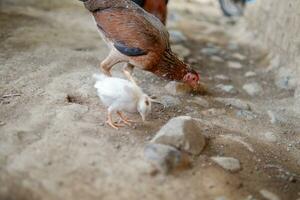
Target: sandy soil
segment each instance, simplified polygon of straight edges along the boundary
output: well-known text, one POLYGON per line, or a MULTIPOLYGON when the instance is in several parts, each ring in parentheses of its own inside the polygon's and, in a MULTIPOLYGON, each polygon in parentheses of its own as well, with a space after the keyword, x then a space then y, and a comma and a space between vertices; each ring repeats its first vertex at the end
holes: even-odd
MULTIPOLYGON (((209 1, 171 1, 168 26, 169 30, 179 30, 189 38, 178 45, 190 50, 185 57, 202 75, 202 80, 209 89, 210 93, 200 98, 207 100, 210 105, 199 105, 196 95, 176 96, 182 104, 164 109, 159 105, 155 105, 149 123, 138 123, 132 128, 127 127, 117 131, 103 124, 106 111, 97 97, 93 84, 92 74, 99 71, 98 64, 107 55, 108 51, 98 34, 90 16, 80 4, 45 9, 44 7, 7 5, 1 7, 0 18, 0 149, 0 199, 79 199, 207 199, 263 199, 260 190, 264 189, 275 194, 283 200, 295 200, 300 197, 300 142, 299 107, 292 97, 292 92, 279 90, 273 84, 273 76, 267 69, 270 65, 268 53, 252 44, 252 40, 245 44, 243 20, 237 26, 223 19, 216 4, 209 1), (160 175, 150 176, 151 167, 143 159, 143 148, 161 126, 173 116, 188 115, 199 118, 209 140, 207 147, 199 157, 194 157, 193 167, 189 170, 169 176, 160 175), (242 164, 242 170, 237 173, 231 173, 212 163, 209 157, 218 155, 236 157, 242 164), (245 113, 217 101, 218 97, 240 99, 251 104, 251 111, 245 113), (245 93, 242 85, 256 81, 264 89, 258 96, 252 97, 245 93), (233 85, 236 91, 229 93, 215 89, 218 84, 233 85), (207 47, 216 49, 218 58, 204 54, 201 50, 207 47), (232 69, 227 66, 226 61, 239 61, 242 65, 242 69, 232 69), (268 112, 276 113, 276 120, 272 124, 268 112), (254 71, 257 75, 249 78, 244 75, 247 71, 254 71), (226 75, 230 80, 221 80, 214 77, 221 74, 226 75), (272 132, 272 138, 266 136, 266 132, 272 132), (16 96, 3 96, 16 93, 16 96), (236 56, 237 53, 246 57, 236 56)), ((164 86, 168 83, 148 73, 136 70, 135 77, 146 92, 159 98, 167 94, 164 86)), ((115 67, 113 73, 117 76, 123 76, 120 67, 115 67)), ((137 115, 132 115, 134 119, 139 119, 137 115)))

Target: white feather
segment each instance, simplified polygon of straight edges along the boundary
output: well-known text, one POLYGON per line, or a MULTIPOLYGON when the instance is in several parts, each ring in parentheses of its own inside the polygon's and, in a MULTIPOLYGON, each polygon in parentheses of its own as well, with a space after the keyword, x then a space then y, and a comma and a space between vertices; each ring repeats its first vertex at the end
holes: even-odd
MULTIPOLYGON (((143 93, 142 89, 132 82, 120 78, 112 77, 107 76, 103 74, 94 74, 93 77, 97 80, 94 86, 97 90, 98 95, 103 103, 104 105, 108 107, 109 111, 113 112, 114 111, 119 111, 136 112, 141 110, 139 108, 144 106, 143 104, 144 100, 150 98, 145 94, 143 93)), ((141 111, 146 113, 143 114, 147 114, 151 108, 151 103, 150 108, 146 109, 146 111, 141 111)), ((143 113, 139 113, 142 115, 143 113)))

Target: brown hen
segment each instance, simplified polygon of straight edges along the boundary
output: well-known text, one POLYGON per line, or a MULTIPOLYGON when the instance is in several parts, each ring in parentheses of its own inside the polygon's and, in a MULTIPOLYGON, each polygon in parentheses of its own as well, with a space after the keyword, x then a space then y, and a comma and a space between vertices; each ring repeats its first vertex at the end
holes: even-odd
POLYGON ((157 18, 145 11, 130 0, 79 0, 84 2, 85 7, 93 14, 96 23, 100 34, 111 50, 108 56, 100 65, 102 72, 110 76, 111 76, 110 70, 117 63, 125 62, 124 72, 127 77, 130 78, 134 66, 153 73, 159 76, 170 80, 183 81, 194 87, 196 86, 199 80, 199 74, 190 68, 177 57, 171 50, 169 42, 169 35, 165 27, 158 18, 157 18))

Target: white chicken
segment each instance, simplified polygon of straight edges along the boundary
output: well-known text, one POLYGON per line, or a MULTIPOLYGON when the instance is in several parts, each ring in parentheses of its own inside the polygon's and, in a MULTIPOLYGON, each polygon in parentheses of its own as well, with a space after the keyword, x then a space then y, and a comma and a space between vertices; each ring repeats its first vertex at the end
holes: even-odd
POLYGON ((118 114, 122 122, 130 126, 132 121, 127 118, 123 113, 123 111, 133 113, 138 112, 141 116, 144 122, 147 116, 151 111, 151 99, 148 95, 143 92, 141 88, 137 86, 137 85, 133 79, 130 81, 119 78, 114 77, 110 77, 103 74, 94 74, 93 77, 97 80, 94 86, 97 90, 98 95, 103 103, 108 109, 107 119, 106 123, 112 127, 116 129, 123 126, 119 123, 114 123, 112 119, 112 115, 115 111, 118 114))

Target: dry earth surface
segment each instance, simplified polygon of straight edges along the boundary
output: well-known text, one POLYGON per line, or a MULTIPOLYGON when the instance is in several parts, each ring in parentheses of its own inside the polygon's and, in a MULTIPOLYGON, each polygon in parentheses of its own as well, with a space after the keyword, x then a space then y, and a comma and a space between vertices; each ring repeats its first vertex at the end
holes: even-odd
MULTIPOLYGON (((235 200, 268 199, 296 200, 300 198, 300 131, 299 104, 295 103, 292 91, 280 90, 274 85, 272 68, 276 61, 271 59, 267 52, 254 44, 255 38, 248 36, 243 18, 237 23, 223 18, 216 3, 202 0, 193 1, 173 0, 170 5, 168 29, 184 34, 186 38, 173 45, 174 49, 201 74, 203 82, 210 92, 205 95, 170 95, 165 88, 166 82, 149 73, 136 70, 134 75, 141 87, 148 93, 166 102, 167 106, 155 105, 149 121, 119 130, 113 130, 104 124, 106 110, 97 97, 93 84, 92 74, 99 71, 98 64, 107 55, 108 50, 98 35, 91 17, 79 2, 44 4, 14 4, 7 1, 0 3, 0 138, 0 199, 43 199, 47 200, 62 199, 78 200, 87 199, 176 199, 235 200), (169 175, 150 175, 151 167, 144 159, 142 150, 164 123, 174 116, 187 115, 197 118, 208 140, 205 150, 198 156, 193 157, 193 165, 191 169, 169 175), (210 160, 214 156, 226 156, 238 159, 242 167, 240 171, 233 173, 225 170, 210 160)), ((121 67, 114 67, 113 75, 122 77, 121 67)), ((132 115, 136 120, 140 120, 137 115, 132 115)))

